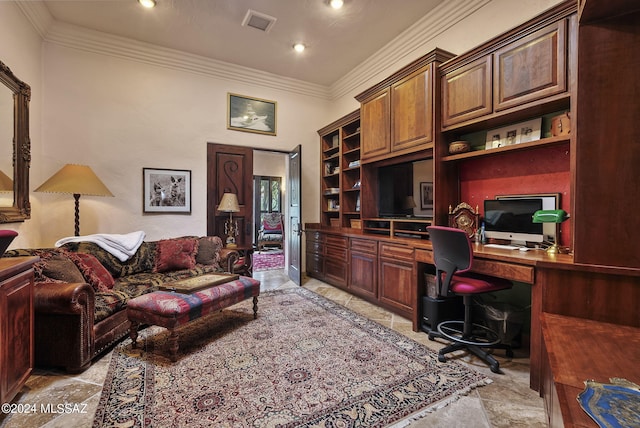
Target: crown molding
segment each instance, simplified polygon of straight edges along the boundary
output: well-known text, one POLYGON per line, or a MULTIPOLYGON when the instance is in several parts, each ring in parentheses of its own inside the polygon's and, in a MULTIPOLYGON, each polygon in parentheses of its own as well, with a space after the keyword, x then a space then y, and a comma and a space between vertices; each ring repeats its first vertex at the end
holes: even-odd
POLYGON ((418 58, 434 47, 428 43, 450 27, 459 22, 492 0, 447 0, 402 33, 332 85, 326 86, 307 82, 172 49, 166 48, 57 21, 52 16, 43 1, 15 2, 28 19, 44 41, 75 49, 116 57, 162 67, 194 73, 206 76, 289 92, 331 101, 349 94, 373 79, 382 72, 399 68, 398 64, 408 63, 418 58))
POLYGON ((418 58, 437 46, 428 45, 430 41, 449 28, 473 13, 492 0, 448 0, 443 2, 435 9, 406 30, 363 62, 342 78, 330 86, 331 99, 336 99, 344 96, 362 86, 384 70, 400 68, 399 64, 408 63, 418 58))
POLYGON ((329 94, 328 87, 282 76, 205 57, 138 41, 59 22, 55 23, 45 37, 45 41, 67 47, 144 63, 156 66, 189 72, 221 79, 240 82, 247 84, 270 88, 328 100, 329 94))
POLYGON ((44 39, 49 30, 55 21, 43 1, 16 1, 14 3, 22 12, 40 36, 40 37, 44 39))

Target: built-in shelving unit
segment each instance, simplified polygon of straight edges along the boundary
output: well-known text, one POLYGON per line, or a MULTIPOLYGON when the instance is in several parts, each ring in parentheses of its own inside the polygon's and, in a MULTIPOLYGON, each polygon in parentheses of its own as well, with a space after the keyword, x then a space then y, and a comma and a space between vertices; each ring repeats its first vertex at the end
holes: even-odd
POLYGON ((428 233, 426 229, 433 222, 429 219, 421 219, 411 218, 401 219, 379 218, 363 219, 363 229, 365 232, 392 237, 418 239, 428 239, 428 233))
POLYGON ((347 227, 360 228, 360 194, 361 190, 360 145, 360 119, 359 110, 357 110, 318 131, 321 138, 321 172, 321 225, 331 227, 347 227))

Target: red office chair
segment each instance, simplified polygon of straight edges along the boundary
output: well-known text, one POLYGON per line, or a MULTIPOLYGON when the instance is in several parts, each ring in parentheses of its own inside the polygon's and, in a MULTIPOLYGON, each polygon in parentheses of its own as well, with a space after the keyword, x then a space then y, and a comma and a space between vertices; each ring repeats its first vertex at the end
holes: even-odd
POLYGON ((446 361, 445 354, 458 350, 465 349, 477 356, 488 364, 492 372, 500 373, 499 362, 492 356, 483 350, 487 348, 498 348, 507 349, 507 357, 512 357, 513 353, 509 345, 499 344, 500 340, 498 334, 485 326, 473 323, 472 314, 472 299, 474 295, 511 288, 513 284, 507 280, 495 277, 470 272, 473 260, 473 251, 468 235, 462 230, 454 228, 435 226, 431 226, 427 228, 432 243, 436 270, 436 284, 439 295, 446 298, 455 295, 462 296, 465 309, 464 321, 444 321, 437 325, 437 333, 434 329, 429 334, 430 341, 437 337, 445 338, 454 343, 440 350, 438 358, 441 363, 446 361))

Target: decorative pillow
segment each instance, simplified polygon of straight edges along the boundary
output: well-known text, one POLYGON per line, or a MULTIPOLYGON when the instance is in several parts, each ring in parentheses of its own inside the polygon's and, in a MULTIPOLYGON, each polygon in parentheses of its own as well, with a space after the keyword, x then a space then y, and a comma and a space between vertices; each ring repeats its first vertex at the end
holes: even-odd
POLYGON ((95 256, 89 254, 79 253, 69 253, 69 257, 76 265, 84 277, 84 280, 88 283, 98 292, 107 292, 113 288, 114 280, 112 276, 109 272, 98 260, 95 256))
POLYGON ((82 274, 76 265, 67 255, 57 254, 48 259, 43 265, 41 273, 43 277, 68 283, 84 283, 85 280, 82 274))
POLYGON ((198 239, 198 251, 196 257, 196 261, 198 264, 209 265, 218 265, 220 260, 220 251, 223 246, 221 238, 217 236, 206 236, 198 239))
POLYGON ((154 269, 155 263, 156 242, 143 242, 135 254, 130 258, 123 262, 116 257, 94 243, 85 241, 77 243, 75 242, 66 243, 61 247, 71 252, 91 254, 96 257, 103 266, 116 278, 143 272, 150 272, 154 269))
POLYGON ((191 269, 195 268, 196 262, 196 255, 198 251, 198 239, 194 238, 175 238, 171 239, 161 240, 157 242, 157 252, 156 257, 155 272, 164 272, 172 270, 191 269))
POLYGON ((267 233, 280 232, 282 231, 282 226, 280 216, 265 216, 262 223, 263 227, 263 231, 267 233))

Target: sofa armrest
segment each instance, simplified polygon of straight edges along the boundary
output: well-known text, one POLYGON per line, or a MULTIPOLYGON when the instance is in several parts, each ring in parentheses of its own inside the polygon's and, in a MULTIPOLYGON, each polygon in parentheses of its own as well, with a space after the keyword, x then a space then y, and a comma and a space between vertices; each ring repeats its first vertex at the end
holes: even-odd
POLYGON ((80 314, 82 313, 91 314, 90 318, 92 324, 95 304, 95 291, 88 283, 37 283, 34 289, 34 306, 35 312, 44 313, 67 314, 80 314))
POLYGON ((222 248, 220 251, 220 265, 224 270, 226 272, 232 273, 234 264, 236 263, 240 256, 237 250, 226 248, 222 248))

